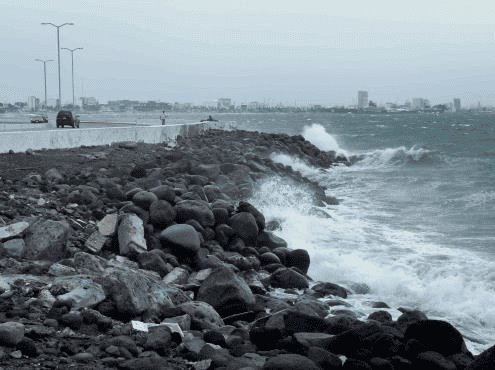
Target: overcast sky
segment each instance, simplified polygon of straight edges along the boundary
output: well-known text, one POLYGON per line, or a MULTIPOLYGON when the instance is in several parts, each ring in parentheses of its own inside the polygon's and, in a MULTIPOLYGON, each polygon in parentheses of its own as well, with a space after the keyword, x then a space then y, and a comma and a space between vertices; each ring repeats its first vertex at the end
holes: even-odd
MULTIPOLYGON (((454 97, 460 97, 464 103, 495 104, 495 0, 457 0, 333 0, 250 0, 246 1, 202 0, 132 0, 70 0, 0 0, 0 101, 24 101, 31 95, 43 97, 42 63, 34 62, 35 58, 57 59, 56 31, 53 27, 41 26, 39 22, 76 23, 61 29, 61 47, 84 47, 75 56, 76 96, 94 96, 102 102, 117 99, 157 100, 201 103, 229 96, 236 102, 260 101, 305 104, 351 104, 356 102, 357 90, 368 90, 370 99, 380 102, 402 102, 413 97, 428 97, 432 103, 448 102, 454 97)), ((61 50, 62 101, 71 101, 70 52, 61 50)), ((57 66, 56 62, 48 64, 48 97, 58 97, 57 66)))

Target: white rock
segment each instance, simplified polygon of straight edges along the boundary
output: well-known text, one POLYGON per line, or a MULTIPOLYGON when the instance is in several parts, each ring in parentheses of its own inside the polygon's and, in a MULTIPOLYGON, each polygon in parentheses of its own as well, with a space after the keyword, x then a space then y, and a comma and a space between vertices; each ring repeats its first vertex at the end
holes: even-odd
POLYGON ((19 222, 5 226, 0 228, 0 241, 1 241, 15 237, 21 234, 29 227, 29 223, 22 221, 23 222, 19 222))
POLYGON ((120 254, 125 255, 132 253, 140 253, 147 251, 147 247, 144 235, 144 230, 143 221, 137 215, 129 213, 122 215, 120 223, 118 229, 118 237, 120 254))
POLYGON ((116 212, 112 214, 108 214, 102 219, 97 223, 98 229, 101 235, 106 236, 111 236, 115 234, 117 227, 118 216, 116 212))

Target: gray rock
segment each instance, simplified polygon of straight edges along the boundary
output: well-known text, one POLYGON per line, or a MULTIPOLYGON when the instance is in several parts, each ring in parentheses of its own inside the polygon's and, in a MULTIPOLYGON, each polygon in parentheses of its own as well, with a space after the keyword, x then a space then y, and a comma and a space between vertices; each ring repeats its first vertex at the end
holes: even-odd
POLYGON ((157 326, 155 327, 151 327, 147 336, 146 341, 144 345, 144 349, 154 351, 161 355, 165 355, 171 344, 172 338, 170 329, 166 326, 157 326))
POLYGON ((64 287, 69 291, 64 294, 57 296, 57 299, 67 302, 71 302, 74 309, 83 308, 88 308, 93 307, 104 300, 106 296, 102 286, 89 278, 85 276, 72 276, 70 277, 58 278, 54 281, 64 287))
POLYGON ((236 214, 230 218, 229 223, 232 228, 235 232, 246 244, 251 246, 256 245, 259 230, 255 218, 251 213, 245 212, 240 213, 236 214))
POLYGON ((164 283, 169 284, 175 284, 179 285, 187 283, 189 277, 189 273, 186 269, 179 267, 175 267, 172 271, 167 274, 162 280, 164 283))
POLYGON ((255 302, 255 298, 246 282, 228 268, 223 267, 215 270, 211 273, 201 285, 197 295, 197 299, 208 303, 215 308, 218 313, 224 317, 239 313, 245 312, 251 309, 255 302))
POLYGON ((475 358, 471 365, 466 369, 468 370, 491 370, 495 368, 495 345, 494 345, 489 348, 477 356, 475 358))
POLYGON ((74 254, 73 261, 73 265, 77 270, 80 274, 95 274, 99 275, 103 272, 106 265, 106 261, 104 258, 93 255, 88 253, 82 252, 78 252, 74 254))
POLYGON ((25 329, 23 323, 13 322, 6 322, 0 324, 0 344, 7 346, 16 346, 20 342, 21 342, 24 337, 24 331, 25 329))
POLYGON ((188 256, 193 255, 199 251, 200 245, 200 239, 198 233, 192 226, 185 224, 177 224, 168 227, 160 233, 160 241, 164 247, 171 247, 178 256, 188 256))
POLYGON ((172 307, 174 304, 171 297, 172 289, 162 282, 158 274, 145 270, 137 270, 122 268, 108 268, 102 281, 106 293, 114 300, 117 311, 121 314, 132 317, 139 315, 146 312, 151 315, 160 313, 162 309, 172 307))
POLYGON ((144 236, 144 232, 143 221, 137 215, 128 213, 122 215, 121 218, 118 229, 118 236, 120 255, 138 254, 147 250, 146 242, 144 236))
POLYGON ((161 185, 151 189, 149 190, 154 193, 158 198, 160 200, 164 200, 170 203, 173 203, 176 196, 174 189, 171 186, 167 185, 161 185))
POLYGON ((282 354, 271 358, 267 360, 262 369, 265 370, 319 370, 320 368, 313 361, 306 357, 301 355, 295 354, 282 354))
POLYGON ((170 270, 166 263, 160 255, 156 253, 148 252, 144 252, 139 254, 137 258, 138 260, 139 266, 143 269, 154 271, 158 273, 162 277, 168 274, 170 270))
POLYGON ((0 227, 0 241, 6 240, 9 239, 16 237, 20 235, 29 227, 29 223, 23 221, 21 222, 14 223, 6 226, 0 227))
POLYGON ((55 261, 65 256, 66 246, 70 231, 70 227, 66 221, 56 221, 45 219, 40 219, 32 224, 27 230, 25 240, 26 245, 25 252, 25 258, 34 260, 45 259, 55 261))
POLYGON ((176 212, 170 203, 164 200, 157 200, 151 204, 150 209, 150 220, 153 225, 160 228, 164 228, 172 224, 176 217, 176 212))
POLYGON ((217 164, 201 164, 193 167, 190 172, 194 175, 198 175, 206 177, 210 180, 215 180, 220 174, 220 166, 217 164))
POLYGON ((254 206, 248 202, 244 201, 240 201, 237 210, 239 212, 246 212, 250 213, 254 216, 259 230, 261 231, 265 229, 265 218, 263 214, 254 206))
POLYGON ((320 332, 299 332, 293 334, 295 340, 298 344, 305 352, 312 347, 316 347, 325 348, 328 344, 330 340, 333 336, 329 334, 320 332))
POLYGON ((0 250, 6 255, 11 257, 18 258, 22 256, 24 252, 25 248, 25 243, 23 239, 17 238, 15 239, 11 239, 6 241, 2 244, 0 244, 0 250))
POLYGON ((178 202, 175 206, 175 209, 177 213, 176 220, 177 218, 177 222, 185 222, 191 219, 197 220, 203 227, 212 227, 215 223, 215 219, 213 213, 210 208, 207 202, 200 200, 186 200, 178 202))
POLYGON ((98 230, 101 235, 104 236, 113 236, 115 233, 117 229, 118 218, 118 214, 116 213, 111 213, 113 214, 108 214, 102 219, 97 223, 98 230))
POLYGON ((205 302, 199 301, 193 301, 184 303, 178 306, 183 311, 191 316, 193 328, 195 327, 201 329, 217 329, 224 326, 224 322, 216 310, 209 304, 205 302))
POLYGON ((211 203, 217 200, 233 201, 232 200, 232 199, 227 195, 222 192, 220 188, 216 185, 205 185, 203 189, 204 189, 204 193, 208 201, 211 203))
POLYGON ((64 176, 60 173, 58 169, 54 168, 51 168, 45 172, 45 177, 48 183, 58 183, 63 182, 64 178, 64 176))
POLYGON ((57 262, 52 264, 47 272, 48 275, 55 276, 55 277, 64 276, 74 275, 78 273, 77 272, 75 268, 70 266, 67 266, 63 264, 57 262))
POLYGON ((94 253, 97 253, 101 251, 108 239, 108 237, 101 234, 100 231, 96 230, 89 236, 85 242, 85 247, 90 251, 94 253))
POLYGON ((431 351, 427 351, 418 354, 418 356, 414 359, 413 364, 414 368, 419 369, 424 369, 447 370, 456 370, 457 368, 455 364, 451 361, 447 359, 438 352, 431 351))
POLYGON ((319 297, 325 297, 329 295, 332 295, 337 296, 343 298, 347 298, 347 291, 345 288, 333 283, 327 282, 320 282, 313 286, 312 290, 316 292, 316 296, 319 297))
POLYGON ((270 284, 274 287, 284 288, 286 289, 290 288, 303 289, 308 288, 309 284, 307 278, 294 270, 289 268, 278 268, 270 277, 270 284))
POLYGON ((146 191, 140 191, 133 195, 132 200, 134 204, 143 209, 148 210, 149 210, 150 207, 152 203, 158 200, 158 198, 154 193, 146 191))

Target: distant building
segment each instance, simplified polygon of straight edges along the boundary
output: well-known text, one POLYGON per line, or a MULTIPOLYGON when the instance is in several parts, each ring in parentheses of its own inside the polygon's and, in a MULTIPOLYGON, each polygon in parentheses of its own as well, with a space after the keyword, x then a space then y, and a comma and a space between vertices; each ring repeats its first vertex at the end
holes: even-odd
POLYGON ((92 97, 80 97, 82 108, 85 109, 97 108, 99 104, 96 98, 92 97))
POLYGON ((460 98, 454 98, 453 101, 453 109, 456 113, 457 112, 461 110, 461 102, 460 98))
POLYGON ((51 98, 49 99, 47 99, 47 107, 52 108, 58 107, 58 105, 59 99, 51 98))
POLYGON ((414 110, 422 110, 426 108, 429 103, 430 102, 426 99, 420 98, 413 98, 412 101, 411 108, 414 110))
POLYGON ((217 101, 217 109, 222 110, 229 110, 231 107, 232 103, 231 98, 219 98, 217 101))
POLYGON ((366 91, 358 91, 358 108, 363 109, 368 107, 368 92, 366 91))
POLYGON ((31 96, 28 98, 27 105, 28 110, 33 111, 35 111, 39 109, 40 105, 40 99, 33 96, 31 96))

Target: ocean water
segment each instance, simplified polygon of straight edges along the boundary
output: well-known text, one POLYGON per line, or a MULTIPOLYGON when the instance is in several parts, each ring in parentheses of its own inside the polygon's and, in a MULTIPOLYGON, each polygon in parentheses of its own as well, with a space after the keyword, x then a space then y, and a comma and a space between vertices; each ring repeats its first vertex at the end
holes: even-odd
MULTIPOLYGON (((495 113, 421 114, 364 114, 292 113, 250 114, 214 114, 225 127, 279 133, 300 134, 323 150, 333 150, 352 159, 353 165, 319 168, 310 166, 299 158, 275 152, 272 159, 287 165, 325 186, 329 194, 341 200, 339 205, 314 208, 311 191, 279 177, 270 178, 260 183, 251 201, 270 219, 280 220, 283 229, 276 233, 288 241, 290 248, 307 248, 312 260, 309 274, 313 279, 338 283, 354 292, 348 299, 362 319, 375 310, 370 305, 375 301, 387 302, 394 319, 400 314, 398 306, 423 310, 431 318, 445 319, 455 325, 465 336, 469 349, 478 354, 495 342, 495 113)), ((137 115, 125 113, 81 114, 81 120, 95 120, 159 124, 159 111, 137 115)), ((206 118, 206 114, 171 114, 166 123, 184 123, 206 118)))
POLYGON ((365 115, 361 114, 316 114, 288 114, 244 115, 227 117, 240 128, 302 135, 322 150, 334 150, 352 159, 354 165, 329 168, 313 168, 299 158, 280 153, 272 155, 274 160, 292 167, 328 188, 327 192, 340 200, 340 205, 323 207, 316 212, 308 190, 294 186, 282 178, 271 178, 262 183, 252 201, 261 208, 267 218, 282 220, 282 230, 278 232, 294 248, 304 248, 309 251, 312 261, 309 274, 315 279, 340 283, 356 293, 350 296, 350 301, 363 318, 373 311, 372 301, 386 301, 394 318, 399 315, 398 307, 418 308, 432 318, 448 320, 464 334, 469 348, 476 354, 495 342, 495 113, 365 115))

